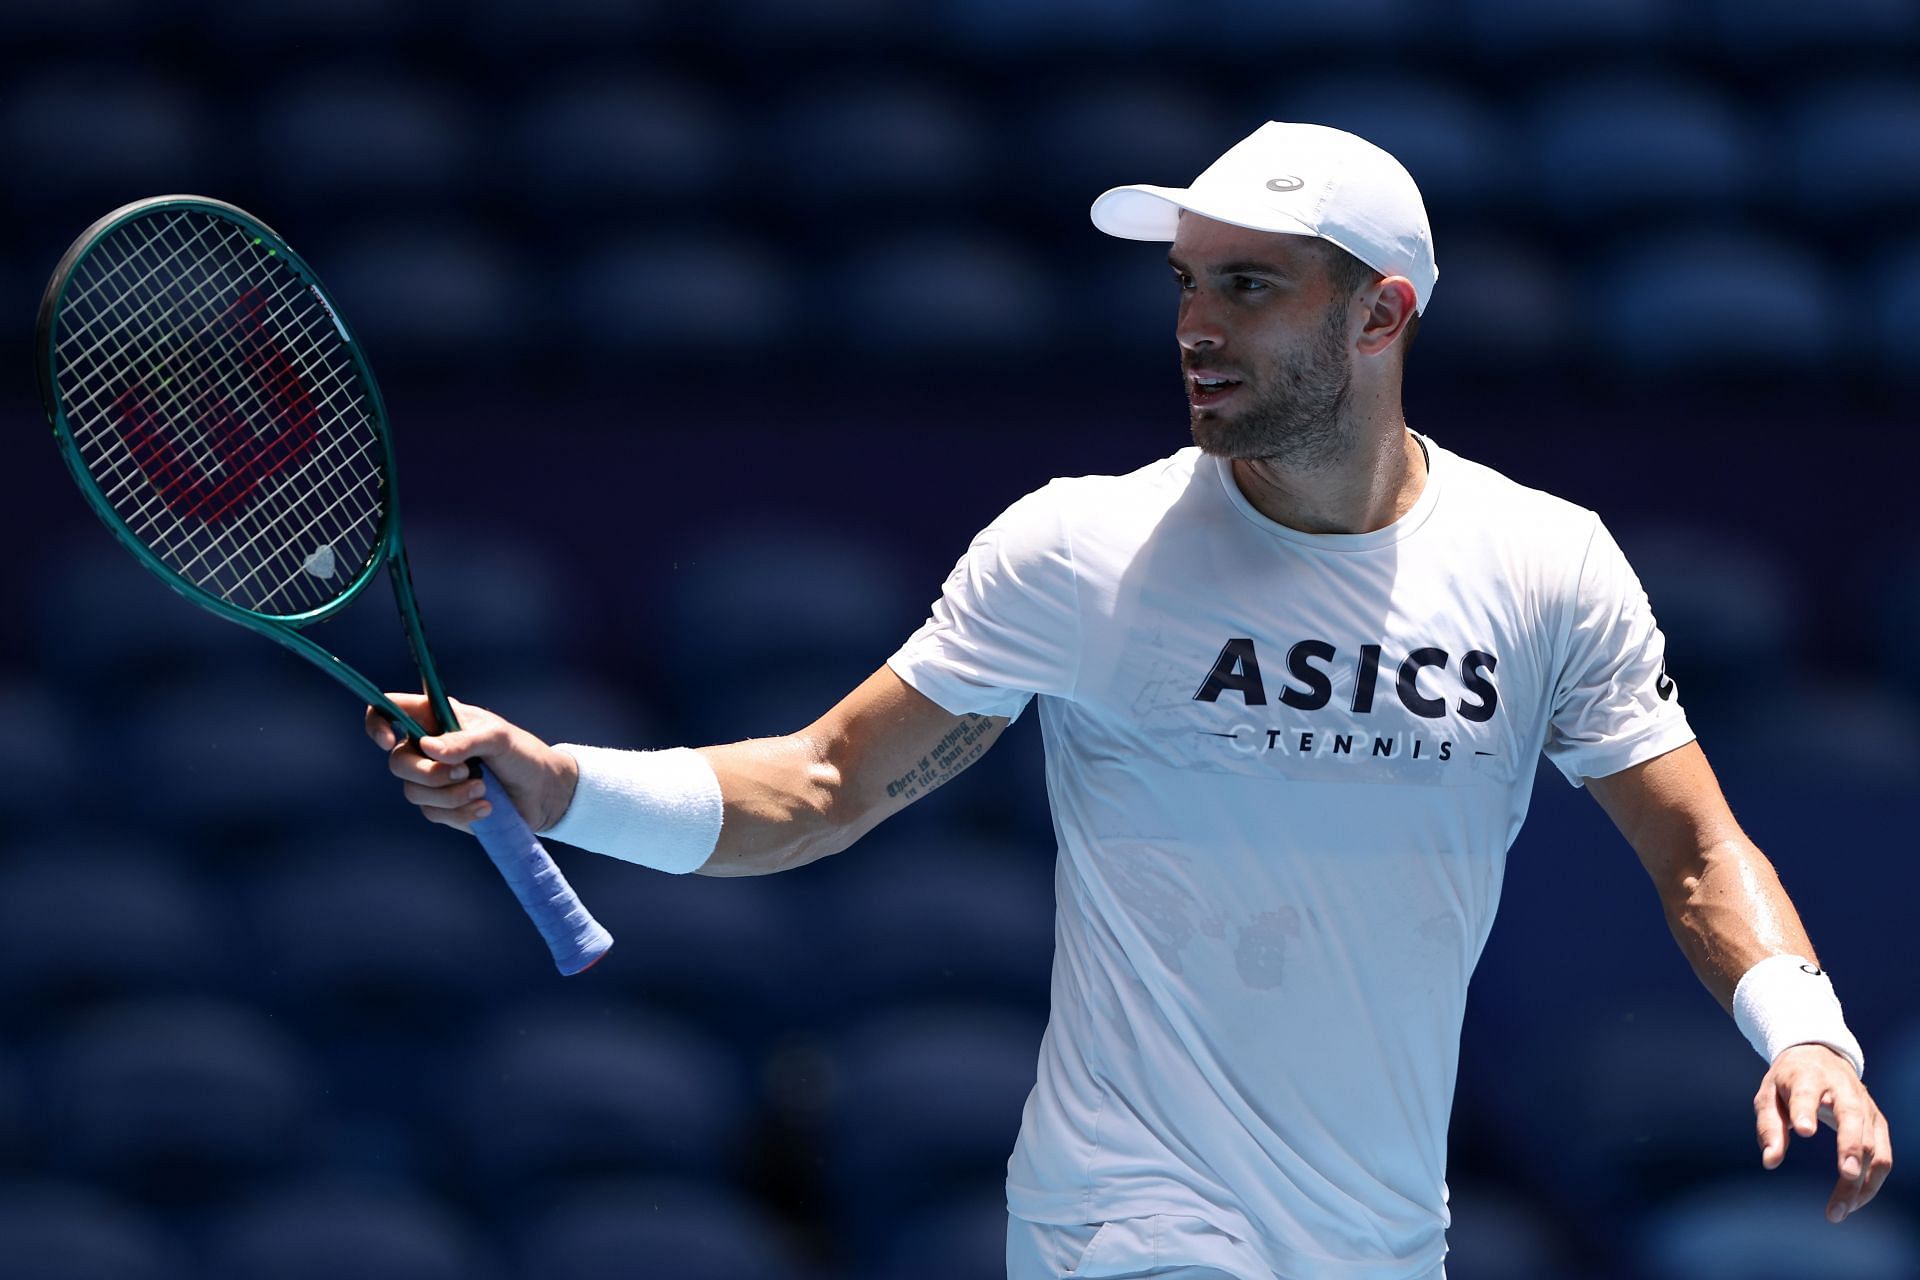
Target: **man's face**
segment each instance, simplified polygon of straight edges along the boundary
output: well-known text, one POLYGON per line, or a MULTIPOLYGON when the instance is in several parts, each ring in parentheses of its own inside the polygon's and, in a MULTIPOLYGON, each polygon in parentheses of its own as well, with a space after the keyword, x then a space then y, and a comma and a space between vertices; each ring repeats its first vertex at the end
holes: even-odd
POLYGON ((1194 441, 1208 454, 1309 467, 1338 459, 1349 447, 1342 415, 1351 390, 1353 359, 1349 333, 1350 297, 1337 296, 1324 246, 1310 237, 1255 231, 1183 213, 1169 257, 1181 293, 1177 329, 1194 441))

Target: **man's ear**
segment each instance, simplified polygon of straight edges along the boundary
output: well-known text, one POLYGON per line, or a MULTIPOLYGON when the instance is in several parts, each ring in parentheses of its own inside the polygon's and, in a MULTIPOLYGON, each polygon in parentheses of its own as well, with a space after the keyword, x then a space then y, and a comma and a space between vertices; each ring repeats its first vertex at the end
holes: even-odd
POLYGON ((1371 287, 1366 295, 1368 310, 1356 347, 1359 354, 1378 355, 1390 349, 1416 314, 1417 294, 1411 282, 1405 276, 1386 276, 1371 287))

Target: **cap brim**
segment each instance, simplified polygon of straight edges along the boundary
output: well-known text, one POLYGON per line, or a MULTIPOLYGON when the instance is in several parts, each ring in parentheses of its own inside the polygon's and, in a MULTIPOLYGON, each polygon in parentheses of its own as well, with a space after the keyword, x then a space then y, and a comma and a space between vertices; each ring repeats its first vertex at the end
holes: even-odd
POLYGON ((1189 211, 1219 222, 1273 233, 1318 236, 1318 231, 1299 220, 1272 208, 1229 207, 1219 201, 1197 200, 1190 189, 1139 184, 1110 189, 1094 200, 1089 213, 1094 224, 1101 232, 1121 238, 1148 241, 1172 241, 1176 236, 1180 212, 1189 211))

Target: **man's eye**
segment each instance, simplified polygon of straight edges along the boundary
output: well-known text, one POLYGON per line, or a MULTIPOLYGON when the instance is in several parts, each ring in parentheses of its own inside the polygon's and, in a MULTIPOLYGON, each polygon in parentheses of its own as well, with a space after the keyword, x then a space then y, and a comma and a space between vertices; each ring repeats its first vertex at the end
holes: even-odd
POLYGON ((1268 286, 1265 282, 1254 278, 1243 276, 1236 276, 1234 279, 1235 287, 1242 291, 1251 292, 1265 290, 1268 286))
POLYGON ((1184 290, 1192 288, 1194 284, 1193 277, 1184 273, 1175 272, 1173 276, 1174 280, 1178 287, 1184 290))

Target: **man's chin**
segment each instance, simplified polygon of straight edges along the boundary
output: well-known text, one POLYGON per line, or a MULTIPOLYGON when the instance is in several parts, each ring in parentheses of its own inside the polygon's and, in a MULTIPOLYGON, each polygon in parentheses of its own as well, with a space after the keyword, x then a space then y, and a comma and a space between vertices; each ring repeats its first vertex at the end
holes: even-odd
POLYGON ((1194 410, 1190 419, 1191 433, 1194 444, 1206 455, 1231 459, 1250 459, 1262 455, 1255 442, 1234 429, 1217 414, 1206 410, 1194 410))

